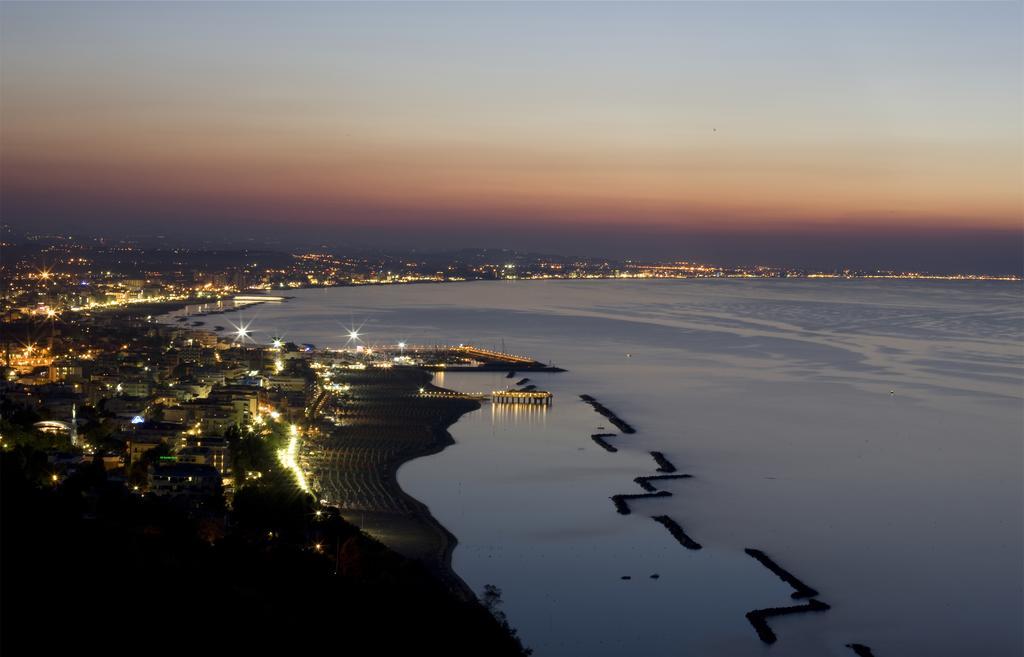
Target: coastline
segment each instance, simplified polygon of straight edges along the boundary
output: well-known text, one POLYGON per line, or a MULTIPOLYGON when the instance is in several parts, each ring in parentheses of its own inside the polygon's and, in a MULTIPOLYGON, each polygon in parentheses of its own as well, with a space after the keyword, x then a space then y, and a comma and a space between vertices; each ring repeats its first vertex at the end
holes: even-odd
MULTIPOLYGON (((478 401, 466 399, 435 399, 427 401, 431 408, 421 419, 404 423, 399 429, 421 433, 420 439, 376 465, 372 473, 363 473, 398 503, 346 506, 344 499, 353 491, 340 483, 324 484, 325 480, 334 479, 326 471, 329 467, 336 472, 346 466, 318 464, 316 455, 326 441, 330 450, 344 449, 354 436, 344 434, 345 428, 318 421, 325 437, 317 439, 313 454, 309 456, 311 473, 322 489, 318 496, 329 506, 337 508, 344 519, 393 550, 420 563, 449 590, 462 600, 477 600, 477 595, 452 568, 452 557, 459 540, 434 517, 425 504, 403 490, 397 482, 398 468, 412 460, 436 454, 456 443, 448 429, 466 413, 481 408, 478 401)), ((382 400, 394 402, 422 401, 415 392, 422 387, 436 391, 446 391, 432 384, 435 373, 428 368, 411 367, 382 371, 369 370, 345 376, 349 380, 371 380, 382 390, 363 401, 364 410, 370 410, 382 400)), ((171 316, 199 303, 214 303, 218 301, 189 299, 140 304, 109 310, 112 314, 135 316, 150 314, 164 326, 177 327, 171 316)), ((369 424, 381 421, 385 408, 369 414, 365 418, 369 424)), ((563 370, 538 364, 533 370, 559 371, 563 370)))
POLYGON ((403 368, 381 371, 368 370, 344 375, 344 380, 356 391, 351 398, 340 403, 336 412, 341 426, 323 425, 323 436, 312 441, 308 455, 309 469, 323 503, 336 508, 345 519, 393 550, 420 563, 450 590, 463 599, 475 599, 476 595, 454 571, 451 564, 457 538, 434 517, 427 506, 403 490, 397 482, 397 470, 406 462, 438 453, 455 442, 448 430, 463 414, 480 408, 479 402, 467 399, 425 398, 415 393, 422 387, 443 390, 431 384, 432 374, 418 368, 403 368))
MULTIPOLYGON (((337 283, 330 285, 314 285, 294 288, 243 290, 216 298, 191 298, 186 300, 143 303, 102 310, 111 311, 136 309, 150 307, 160 310, 160 315, 182 310, 191 305, 214 303, 242 294, 264 294, 345 288, 379 287, 417 285, 443 285, 467 283, 549 282, 556 281, 590 282, 634 280, 639 281, 695 280, 700 281, 854 281, 858 280, 873 281, 958 282, 1002 282, 1021 283, 1024 278, 1019 276, 982 276, 973 278, 961 276, 917 276, 911 277, 889 276, 819 276, 809 275, 785 277, 759 276, 681 276, 633 277, 607 276, 497 279, 429 280, 364 283, 337 283)), ((284 302, 295 297, 284 295, 284 302)))
POLYGON ((420 510, 420 519, 434 528, 443 538, 440 559, 441 567, 434 574, 455 593, 467 599, 476 599, 476 594, 452 567, 452 559, 454 551, 458 544, 458 538, 434 517, 427 505, 404 491, 397 481, 397 471, 404 464, 420 458, 436 454, 456 443, 448 430, 464 413, 442 428, 436 429, 438 443, 434 448, 426 449, 418 454, 412 455, 404 461, 395 464, 388 474, 397 490, 420 510))

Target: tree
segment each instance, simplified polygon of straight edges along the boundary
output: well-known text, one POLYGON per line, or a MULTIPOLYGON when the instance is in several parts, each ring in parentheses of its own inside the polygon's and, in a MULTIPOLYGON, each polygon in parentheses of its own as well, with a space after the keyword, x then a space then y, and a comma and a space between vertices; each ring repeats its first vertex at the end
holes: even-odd
POLYGON ((143 453, 138 460, 130 464, 128 476, 129 482, 136 485, 144 485, 147 481, 149 467, 157 462, 161 457, 170 455, 170 447, 165 443, 160 443, 155 447, 143 453))

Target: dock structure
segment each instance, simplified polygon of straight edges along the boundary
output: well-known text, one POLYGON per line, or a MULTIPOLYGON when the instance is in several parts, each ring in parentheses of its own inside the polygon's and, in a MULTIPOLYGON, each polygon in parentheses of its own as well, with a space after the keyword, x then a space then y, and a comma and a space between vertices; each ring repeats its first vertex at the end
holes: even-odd
POLYGON ((480 359, 487 361, 494 361, 511 364, 528 365, 532 365, 539 364, 534 359, 527 357, 490 350, 477 347, 470 345, 461 345, 453 350, 469 357, 480 359))
POLYGON ((479 401, 489 400, 496 404, 512 404, 549 406, 552 402, 553 396, 549 391, 535 390, 531 391, 521 390, 504 390, 492 391, 489 395, 478 392, 461 392, 443 389, 431 388, 432 389, 421 388, 417 395, 422 398, 447 399, 467 399, 479 401))
POLYGON ((468 399, 481 401, 487 399, 487 396, 482 393, 468 392, 461 392, 438 389, 433 389, 429 390, 421 389, 417 396, 425 398, 448 399, 468 399))
POLYGON ((491 396, 492 403, 515 404, 540 405, 546 406, 551 404, 553 396, 551 392, 539 390, 528 391, 518 390, 500 390, 498 391, 492 391, 491 396))

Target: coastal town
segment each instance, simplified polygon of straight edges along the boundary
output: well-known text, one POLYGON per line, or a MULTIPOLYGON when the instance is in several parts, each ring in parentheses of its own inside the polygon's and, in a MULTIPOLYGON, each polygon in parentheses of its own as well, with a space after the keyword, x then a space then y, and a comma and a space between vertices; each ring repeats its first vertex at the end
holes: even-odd
POLYGON ((166 302, 213 302, 249 292, 283 296, 295 289, 352 285, 382 285, 495 280, 757 278, 954 280, 1021 280, 1017 274, 1000 275, 971 272, 929 272, 843 269, 823 270, 767 265, 726 266, 686 261, 642 261, 544 255, 492 249, 466 250, 428 254, 417 252, 354 251, 347 253, 325 247, 314 251, 279 251, 268 247, 247 249, 185 248, 127 239, 112 239, 66 235, 26 235, 0 230, 0 312, 6 321, 28 316, 166 302))
MULTIPOLYGON (((242 326, 225 333, 197 319, 236 311, 233 299, 207 308, 164 301, 45 313, 9 312, 2 326, 4 362, 0 375, 0 458, 4 462, 5 522, 14 529, 37 497, 41 505, 24 522, 49 524, 25 532, 34 537, 126 523, 130 531, 151 532, 168 514, 194 529, 171 532, 220 550, 273 551, 272 568, 291 578, 288 559, 316 559, 320 565, 302 592, 321 591, 331 573, 347 581, 374 580, 372 596, 384 596, 389 587, 413 591, 445 621, 427 613, 422 622, 435 626, 464 622, 477 629, 465 636, 466 646, 489 645, 499 654, 523 654, 513 632, 490 607, 496 599, 470 590, 450 568, 454 540, 421 504, 398 489, 393 475, 403 461, 440 450, 452 441, 446 428, 465 412, 479 407, 480 397, 434 388, 430 369, 554 369, 523 357, 468 346, 365 346, 353 330, 350 348, 328 349, 276 339, 257 345, 242 326), (71 525, 54 524, 54 504, 72 503, 71 525), (128 519, 121 517, 125 503, 135 509, 128 519), (403 574, 414 563, 424 574, 403 574)), ((495 391, 495 395, 541 395, 531 388, 495 391)), ((239 300, 238 306, 271 302, 268 298, 239 300)), ((122 550, 111 546, 102 559, 117 559, 122 550)), ((41 557, 36 551, 21 563, 41 557)))
MULTIPOLYGON (((207 311, 160 322, 152 315, 160 305, 135 305, 120 311, 106 309, 35 316, 30 313, 4 324, 2 383, 5 422, 0 448, 12 449, 22 444, 38 445, 44 435, 55 484, 65 480, 81 465, 101 462, 112 478, 122 478, 135 492, 195 498, 224 491, 229 500, 234 491, 263 476, 260 470, 244 465, 236 443, 246 435, 279 436, 278 463, 292 472, 298 489, 313 491, 297 450, 304 437, 315 439, 347 419, 375 386, 387 388, 387 396, 407 406, 418 402, 432 408, 459 401, 475 406, 476 398, 432 387, 429 370, 555 369, 527 358, 469 346, 419 346, 402 344, 376 348, 357 344, 341 349, 322 349, 277 339, 264 345, 254 343, 244 327, 225 332, 194 319, 207 311)), ((505 403, 527 403, 546 394, 531 387, 493 392, 505 403)), ((230 303, 208 312, 213 316, 236 310, 230 303)), ((358 491, 337 491, 333 496, 358 495, 358 491)), ((354 330, 349 341, 360 342, 354 330)))

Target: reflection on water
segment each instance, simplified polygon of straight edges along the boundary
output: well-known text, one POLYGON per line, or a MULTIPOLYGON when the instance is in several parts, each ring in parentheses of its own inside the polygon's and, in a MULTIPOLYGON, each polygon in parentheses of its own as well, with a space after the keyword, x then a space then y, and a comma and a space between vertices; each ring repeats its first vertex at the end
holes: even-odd
POLYGON ((496 403, 489 403, 492 425, 510 423, 514 426, 538 427, 545 428, 548 409, 548 405, 496 403))
MULTIPOLYGON (((546 425, 546 419, 550 405, 543 404, 508 403, 487 401, 483 403, 489 408, 492 425, 510 424, 514 426, 537 427, 543 429, 546 425)), ((471 375, 469 387, 462 385, 458 374, 447 373, 439 370, 434 376, 433 383, 439 387, 447 388, 450 380, 461 386, 455 390, 466 393, 488 395, 490 390, 484 391, 483 386, 475 384, 484 382, 484 378, 479 375, 471 375)), ((486 379, 493 389, 507 389, 507 377, 503 374, 494 373, 486 379)))

